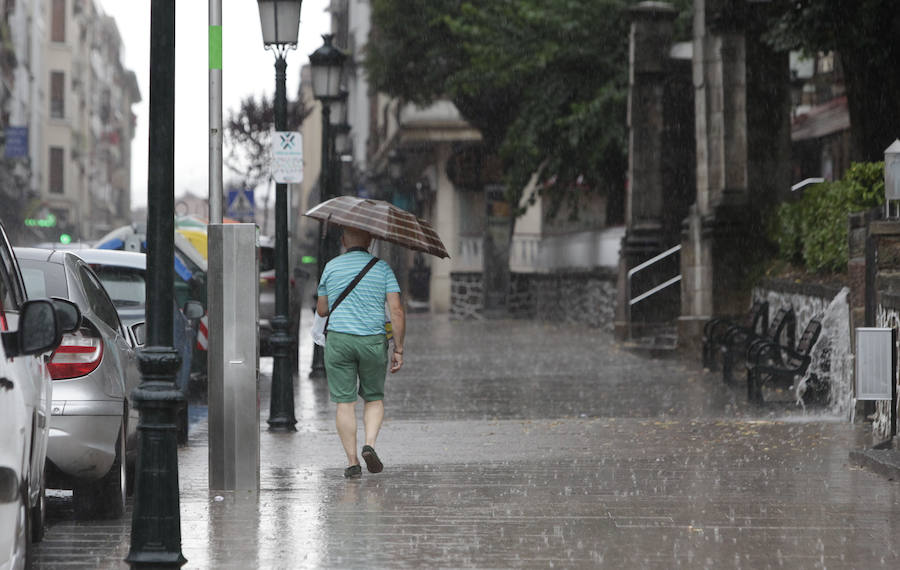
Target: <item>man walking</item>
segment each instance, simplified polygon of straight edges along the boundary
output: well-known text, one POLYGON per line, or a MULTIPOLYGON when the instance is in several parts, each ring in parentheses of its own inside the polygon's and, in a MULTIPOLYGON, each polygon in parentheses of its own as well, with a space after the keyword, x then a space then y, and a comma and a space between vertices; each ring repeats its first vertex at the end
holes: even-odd
MULTIPOLYGON (((357 425, 356 410, 357 394, 364 400, 363 420, 366 440, 361 453, 370 473, 381 473, 383 465, 374 448, 384 416, 384 388, 388 359, 385 329, 385 300, 390 310, 394 344, 394 350, 390 358, 390 371, 395 374, 402 366, 405 329, 405 315, 400 299, 400 287, 392 270, 386 262, 380 260, 370 267, 329 317, 324 359, 331 400, 336 403, 336 427, 350 465, 343 471, 346 478, 360 478, 361 468, 357 452, 357 425)), ((323 317, 328 316, 336 301, 374 258, 368 251, 372 238, 367 232, 345 226, 341 240, 346 252, 332 260, 325 267, 318 286, 317 313, 323 317)))

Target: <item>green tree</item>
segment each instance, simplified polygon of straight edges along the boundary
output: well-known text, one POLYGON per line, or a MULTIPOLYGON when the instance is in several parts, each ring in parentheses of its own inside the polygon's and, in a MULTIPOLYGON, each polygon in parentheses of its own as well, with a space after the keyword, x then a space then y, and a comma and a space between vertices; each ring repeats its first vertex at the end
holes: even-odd
POLYGON ((896 0, 778 0, 781 8, 771 24, 768 40, 776 48, 801 50, 809 55, 819 52, 837 51, 845 79, 851 125, 851 132, 856 160, 873 161, 883 160, 883 152, 900 133, 900 76, 895 71, 900 61, 900 11, 896 0))
POLYGON ((805 190, 802 198, 795 202, 786 202, 779 205, 770 234, 779 249, 780 257, 786 261, 802 265, 809 270, 819 272, 841 272, 846 270, 848 259, 848 234, 847 215, 853 212, 864 211, 884 204, 884 162, 853 163, 842 180, 820 184, 805 190))
MULTIPOLYGON (((626 104, 628 69, 628 7, 635 2, 627 0, 374 0, 372 13, 374 33, 368 46, 366 67, 377 89, 414 103, 426 104, 443 97, 450 98, 468 121, 482 131, 487 149, 501 158, 510 201, 517 205, 530 178, 536 172, 555 206, 565 199, 577 199, 578 193, 568 191, 576 186, 610 194, 623 192, 627 158, 626 104)), ((680 0, 677 4, 686 9, 690 0, 680 0)))

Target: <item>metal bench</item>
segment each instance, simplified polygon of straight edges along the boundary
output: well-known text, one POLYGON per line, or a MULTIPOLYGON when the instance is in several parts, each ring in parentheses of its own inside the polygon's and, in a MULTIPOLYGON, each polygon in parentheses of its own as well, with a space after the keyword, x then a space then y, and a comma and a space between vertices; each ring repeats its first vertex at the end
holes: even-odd
POLYGON ((748 349, 747 362, 747 378, 748 400, 760 404, 764 402, 762 391, 762 386, 775 384, 787 387, 793 387, 796 379, 801 378, 805 375, 811 361, 811 352, 821 333, 822 325, 818 319, 812 319, 806 327, 795 348, 791 348, 772 342, 761 342, 755 343, 748 349))
POLYGON ((743 325, 738 323, 734 319, 727 317, 715 317, 709 320, 704 326, 702 342, 702 361, 703 367, 712 370, 716 370, 716 360, 715 356, 721 347, 729 330, 736 326, 744 328, 762 337, 768 326, 768 301, 758 301, 753 303, 743 325))
POLYGON ((722 355, 722 380, 728 383, 733 382, 733 372, 735 359, 740 358, 745 362, 748 349, 753 342, 761 340, 776 343, 789 348, 793 348, 794 344, 796 324, 796 318, 792 307, 788 306, 779 308, 763 335, 759 335, 743 327, 731 327, 727 332, 724 340, 720 348, 722 355))

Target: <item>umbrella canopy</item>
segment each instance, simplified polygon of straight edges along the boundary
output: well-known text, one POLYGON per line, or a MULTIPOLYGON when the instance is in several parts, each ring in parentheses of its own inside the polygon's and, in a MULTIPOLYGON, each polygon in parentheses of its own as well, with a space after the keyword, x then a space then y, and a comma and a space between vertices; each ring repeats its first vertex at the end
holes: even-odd
POLYGON ((348 196, 340 196, 326 201, 309 210, 305 215, 317 219, 342 226, 351 227, 369 232, 375 238, 398 244, 411 249, 431 254, 441 258, 450 258, 445 247, 430 223, 385 201, 359 198, 348 196))

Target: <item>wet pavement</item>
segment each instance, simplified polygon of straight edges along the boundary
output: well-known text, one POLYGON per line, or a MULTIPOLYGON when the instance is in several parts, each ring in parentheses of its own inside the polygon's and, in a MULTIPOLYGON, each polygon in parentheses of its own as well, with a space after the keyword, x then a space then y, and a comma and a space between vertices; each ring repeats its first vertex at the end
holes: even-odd
MULTIPOLYGON (((867 444, 868 426, 843 422, 820 411, 802 412, 784 405, 758 409, 747 405, 743 386, 724 386, 717 375, 700 370, 698 360, 655 359, 620 349, 608 333, 580 326, 553 327, 528 321, 450 321, 443 317, 410 315, 405 369, 387 379, 386 420, 376 446, 386 470, 357 480, 342 479, 344 461, 324 383, 307 379, 311 344, 302 338, 300 379, 296 384, 297 434, 272 434, 266 431, 270 359, 262 359, 261 491, 257 493, 208 491, 204 408, 194 406, 189 444, 179 450, 183 552, 191 568, 900 568, 900 485, 849 462, 848 453, 867 444)), ((130 509, 123 521, 75 521, 69 495, 53 492, 46 539, 37 548, 37 568, 121 568, 129 547, 130 509)))

